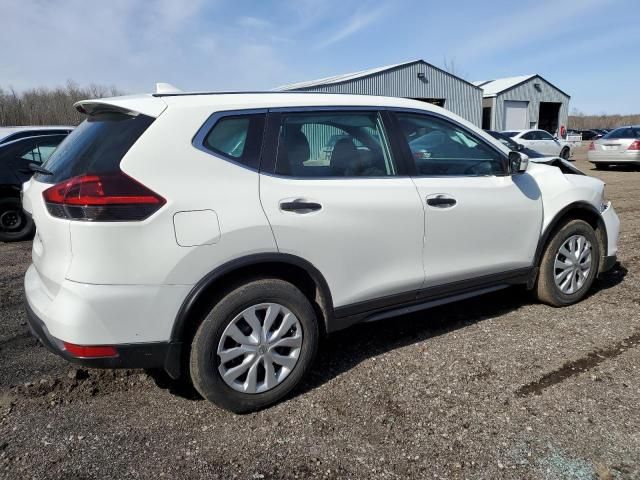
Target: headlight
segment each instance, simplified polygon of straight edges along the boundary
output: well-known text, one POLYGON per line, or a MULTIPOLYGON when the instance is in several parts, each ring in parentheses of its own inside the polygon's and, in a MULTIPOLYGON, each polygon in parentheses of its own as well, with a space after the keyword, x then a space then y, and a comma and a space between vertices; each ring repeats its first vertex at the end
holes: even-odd
POLYGON ((604 186, 603 186, 601 194, 600 209, 601 213, 603 212, 609 207, 610 203, 606 195, 605 188, 604 186))

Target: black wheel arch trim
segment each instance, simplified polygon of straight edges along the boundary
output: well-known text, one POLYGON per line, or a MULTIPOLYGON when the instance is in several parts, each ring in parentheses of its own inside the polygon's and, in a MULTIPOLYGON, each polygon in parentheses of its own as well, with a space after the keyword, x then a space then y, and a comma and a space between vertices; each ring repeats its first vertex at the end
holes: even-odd
POLYGON ((534 266, 539 266, 542 255, 551 235, 561 223, 568 213, 575 211, 585 211, 591 214, 595 214, 598 220, 598 227, 601 231, 602 247, 600 267, 603 259, 608 253, 608 238, 605 224, 601 214, 594 206, 587 202, 583 201, 577 201, 569 204, 561 209, 553 218, 540 237, 535 255, 534 266))
POLYGON ((194 311, 196 304, 208 287, 224 276, 242 268, 272 263, 278 263, 303 269, 315 283, 323 298, 324 316, 322 320, 326 331, 331 322, 333 314, 333 303, 331 293, 325 278, 316 267, 309 262, 295 255, 275 252, 248 255, 230 261, 216 268, 203 277, 200 281, 196 283, 182 303, 178 311, 171 334, 171 342, 181 342, 190 317, 194 311))

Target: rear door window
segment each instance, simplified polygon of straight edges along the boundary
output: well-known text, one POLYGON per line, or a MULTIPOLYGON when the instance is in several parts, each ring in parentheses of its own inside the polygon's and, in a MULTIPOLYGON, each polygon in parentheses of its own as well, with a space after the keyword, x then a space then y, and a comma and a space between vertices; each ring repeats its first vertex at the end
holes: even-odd
POLYGON ((304 178, 333 177, 383 177, 397 175, 397 170, 385 134, 382 120, 377 112, 336 111, 332 112, 298 113, 282 114, 279 132, 276 165, 275 169, 277 174, 304 178))
POLYGON ((44 164, 45 168, 50 171, 52 175, 35 174, 39 181, 50 183, 57 183, 78 175, 88 173, 100 173, 115 172, 119 170, 120 161, 128 151, 155 119, 151 117, 140 114, 134 116, 122 113, 102 113, 88 116, 59 146, 44 164))

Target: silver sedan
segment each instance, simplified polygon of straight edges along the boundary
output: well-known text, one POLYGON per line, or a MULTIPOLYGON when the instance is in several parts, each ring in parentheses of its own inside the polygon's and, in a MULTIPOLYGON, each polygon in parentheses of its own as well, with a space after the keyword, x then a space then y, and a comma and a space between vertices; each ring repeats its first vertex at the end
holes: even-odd
POLYGON ((588 153, 588 161, 595 165, 596 169, 608 168, 612 164, 628 164, 628 163, 640 165, 640 125, 616 128, 601 138, 590 142, 588 153))

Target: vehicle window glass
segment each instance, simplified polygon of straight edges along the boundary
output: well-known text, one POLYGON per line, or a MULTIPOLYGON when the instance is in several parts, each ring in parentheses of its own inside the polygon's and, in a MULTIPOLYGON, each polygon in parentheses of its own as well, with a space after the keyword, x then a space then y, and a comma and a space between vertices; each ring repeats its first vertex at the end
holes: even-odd
POLYGON ((317 112, 284 114, 281 117, 276 164, 276 173, 298 177, 381 177, 395 175, 397 170, 385 137, 382 121, 376 112, 317 112))
POLYGON ((221 119, 213 128, 205 140, 205 145, 209 148, 215 151, 221 152, 234 158, 239 158, 243 154, 250 123, 249 117, 246 116, 242 117, 229 117, 221 119))
POLYGON ((476 176, 481 175, 501 175, 505 173, 504 161, 499 153, 463 128, 442 119, 426 115, 398 113, 397 118, 402 132, 411 152, 418 174, 439 176, 456 175, 476 176))
POLYGON ((204 139, 203 146, 213 153, 227 157, 248 167, 256 169, 259 167, 259 155, 261 146, 264 123, 264 114, 240 114, 221 117, 214 125, 204 139))
POLYGON ((40 163, 42 162, 39 151, 38 147, 36 145, 36 147, 29 150, 22 155, 21 158, 30 162, 35 162, 40 163))
POLYGON ((38 147, 39 151, 40 161, 43 162, 47 160, 55 150, 57 146, 58 145, 41 145, 38 147))
POLYGON ((70 133, 49 158, 43 166, 53 174, 51 175, 36 174, 36 178, 40 181, 50 183, 57 183, 80 174, 113 172, 119 169, 120 161, 131 147, 151 124, 155 119, 141 114, 136 116, 119 113, 100 113, 95 115, 91 115, 70 133))
POLYGON ((505 131, 501 133, 505 135, 508 137, 512 137, 516 136, 519 132, 515 131, 505 131))
POLYGON ((519 137, 522 138, 524 140, 533 140, 537 139, 537 137, 536 132, 528 132, 519 137))
POLYGON ((626 139, 637 138, 637 132, 634 132, 634 129, 627 127, 624 127, 615 129, 604 136, 603 138, 608 139, 626 139))
POLYGON ((537 131, 538 139, 543 140, 554 140, 553 136, 551 136, 548 132, 540 130, 541 131, 537 131))

